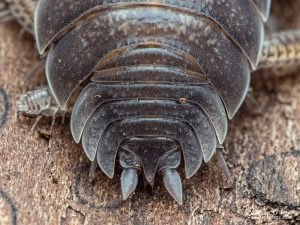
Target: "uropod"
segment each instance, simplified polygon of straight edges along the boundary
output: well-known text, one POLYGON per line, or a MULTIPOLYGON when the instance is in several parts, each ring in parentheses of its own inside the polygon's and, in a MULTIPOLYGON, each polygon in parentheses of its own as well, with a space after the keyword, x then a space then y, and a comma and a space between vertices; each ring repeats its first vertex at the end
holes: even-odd
MULTIPOLYGON (((110 178, 114 178, 116 163, 122 168, 121 183, 123 198, 126 199, 135 191, 140 174, 152 185, 157 173, 161 173, 167 190, 178 203, 182 205, 182 187, 181 178, 177 171, 179 166, 183 164, 186 179, 192 177, 199 169, 202 163, 208 163, 215 153, 223 163, 221 153, 216 149, 224 143, 227 134, 228 120, 232 119, 242 104, 248 92, 251 73, 258 68, 264 68, 300 63, 300 31, 285 32, 264 37, 264 24, 269 16, 271 0, 176 0, 172 1, 166 0, 151 1, 147 0, 96 0, 92 1, 76 0, 39 0, 36 7, 33 34, 34 32, 39 53, 46 55, 45 70, 48 86, 23 95, 18 104, 18 110, 26 114, 29 110, 29 103, 42 110, 33 111, 38 115, 50 116, 61 115, 66 111, 71 111, 70 125, 73 138, 77 143, 81 142, 87 157, 103 171, 110 178)), ((9 2, 5 7, 9 11, 9 2)), ((226 171, 226 165, 221 163, 226 171)))

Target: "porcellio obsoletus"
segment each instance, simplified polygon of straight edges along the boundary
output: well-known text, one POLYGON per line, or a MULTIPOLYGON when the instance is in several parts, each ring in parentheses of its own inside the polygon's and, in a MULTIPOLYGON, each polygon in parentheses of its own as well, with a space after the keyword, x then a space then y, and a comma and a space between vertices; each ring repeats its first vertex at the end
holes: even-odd
MULTIPOLYGON (((190 178, 198 171, 202 163, 208 163, 216 152, 226 171, 222 156, 216 149, 223 144, 227 134, 228 120, 233 118, 244 100, 249 88, 251 72, 258 67, 271 67, 281 60, 284 64, 290 62, 299 63, 299 52, 277 49, 279 42, 284 46, 299 47, 300 32, 285 33, 265 43, 264 24, 269 15, 271 0, 159 0, 155 1, 145 0, 134 1, 102 0, 39 0, 35 14, 34 29, 39 54, 47 54, 45 68, 48 85, 48 93, 61 111, 72 108, 70 123, 73 138, 77 143, 81 142, 86 155, 92 162, 97 163, 102 171, 110 178, 114 178, 116 163, 122 168, 121 183, 123 198, 127 198, 135 191, 139 176, 143 176, 152 185, 157 173, 161 173, 166 189, 178 203, 182 205, 182 183, 178 171, 180 164, 184 165, 185 178, 190 178)), ((25 111, 20 102, 19 111, 25 111)))

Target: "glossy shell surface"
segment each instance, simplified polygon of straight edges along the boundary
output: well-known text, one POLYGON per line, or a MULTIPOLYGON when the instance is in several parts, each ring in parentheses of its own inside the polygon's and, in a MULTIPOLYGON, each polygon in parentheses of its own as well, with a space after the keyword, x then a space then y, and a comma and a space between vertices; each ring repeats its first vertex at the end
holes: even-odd
MULTIPOLYGON (((41 0, 38 5, 35 20, 35 30, 38 48, 41 54, 49 48, 46 66, 46 73, 49 86, 55 99, 62 108, 66 107, 71 99, 75 99, 71 120, 71 130, 76 143, 82 141, 83 148, 90 160, 97 160, 102 171, 109 177, 113 177, 118 154, 129 154, 128 161, 121 157, 120 163, 129 179, 136 179, 135 172, 142 169, 149 182, 154 178, 154 172, 169 169, 173 172, 165 172, 166 187, 170 189, 170 179, 178 182, 178 176, 173 170, 177 168, 181 159, 178 151, 182 152, 186 177, 192 177, 201 166, 202 161, 208 162, 214 153, 218 144, 222 144, 226 138, 228 122, 239 109, 248 91, 251 71, 256 68, 261 54, 264 36, 263 26, 269 15, 271 0, 205 0, 187 1, 177 0, 173 1, 165 0, 150 1, 116 0, 41 0), (147 160, 145 151, 151 151, 151 157, 147 160), (168 144, 162 145, 163 140, 168 144)), ((171 193, 171 187, 170 192, 175 199, 177 193, 171 193)))

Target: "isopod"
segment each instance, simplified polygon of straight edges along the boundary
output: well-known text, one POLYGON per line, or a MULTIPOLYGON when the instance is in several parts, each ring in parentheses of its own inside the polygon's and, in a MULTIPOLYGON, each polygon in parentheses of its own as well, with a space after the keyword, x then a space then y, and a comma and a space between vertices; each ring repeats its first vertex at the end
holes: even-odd
POLYGON ((65 113, 65 111, 61 110, 54 99, 48 87, 41 87, 37 89, 32 91, 28 92, 24 95, 17 101, 16 107, 17 117, 20 112, 21 112, 26 115, 32 117, 36 117, 36 120, 32 127, 32 131, 35 129, 38 123, 43 116, 48 117, 52 117, 52 119, 51 132, 55 121, 56 116, 57 117, 64 117, 65 113))
MULTIPOLYGON (((39 54, 48 54, 45 68, 48 85, 47 89, 61 112, 72 106, 70 123, 72 135, 76 142, 81 143, 88 158, 99 165, 100 169, 110 178, 114 177, 116 163, 122 168, 121 183, 122 195, 125 200, 135 191, 140 173, 151 185, 154 181, 157 173, 161 173, 166 189, 178 203, 182 204, 182 182, 177 170, 182 163, 186 178, 191 178, 199 169, 202 163, 209 162, 219 146, 223 144, 227 134, 228 120, 233 118, 243 102, 248 92, 251 72, 258 68, 275 66, 279 60, 281 65, 289 63, 299 63, 300 31, 281 33, 281 35, 283 48, 277 49, 274 41, 278 36, 265 42, 264 23, 269 17, 271 0, 203 0, 189 1, 177 0, 173 1, 163 0, 154 1, 146 0, 96 0, 92 1, 74 0, 40 0, 36 9, 34 30, 39 54)), ((222 165, 226 166, 219 152, 218 158, 222 165)))

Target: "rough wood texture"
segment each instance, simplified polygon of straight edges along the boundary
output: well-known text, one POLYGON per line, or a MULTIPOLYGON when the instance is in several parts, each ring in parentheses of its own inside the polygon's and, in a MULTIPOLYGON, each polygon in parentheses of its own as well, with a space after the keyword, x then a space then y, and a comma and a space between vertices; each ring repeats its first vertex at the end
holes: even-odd
MULTIPOLYGON (((56 125, 53 137, 49 140, 37 134, 30 134, 30 127, 33 121, 24 117, 19 124, 14 117, 16 100, 20 95, 43 82, 37 77, 30 78, 28 74, 38 61, 32 38, 19 36, 19 28, 16 24, 10 23, 5 25, 0 25, 0 124, 1 128, 0 155, 0 224, 174 224, 300 224, 300 70, 288 76, 276 78, 273 71, 258 72, 253 77, 253 95, 264 108, 263 115, 255 115, 251 104, 246 102, 239 113, 231 123, 229 135, 226 142, 226 158, 230 166, 234 179, 232 183, 225 182, 221 170, 214 159, 209 165, 205 165, 193 178, 184 181, 184 206, 178 206, 169 196, 160 183, 156 184, 154 190, 140 187, 129 201, 121 201, 119 177, 110 180, 98 170, 96 180, 92 183, 88 182, 88 173, 89 163, 80 145, 76 145, 71 137, 68 125, 62 126, 56 125)), ((274 1, 273 15, 281 18, 277 27, 300 28, 300 16, 297 10, 300 6, 300 2, 295 0, 285 1, 274 1)), ((40 128, 46 129, 50 126, 46 119, 40 128)))

